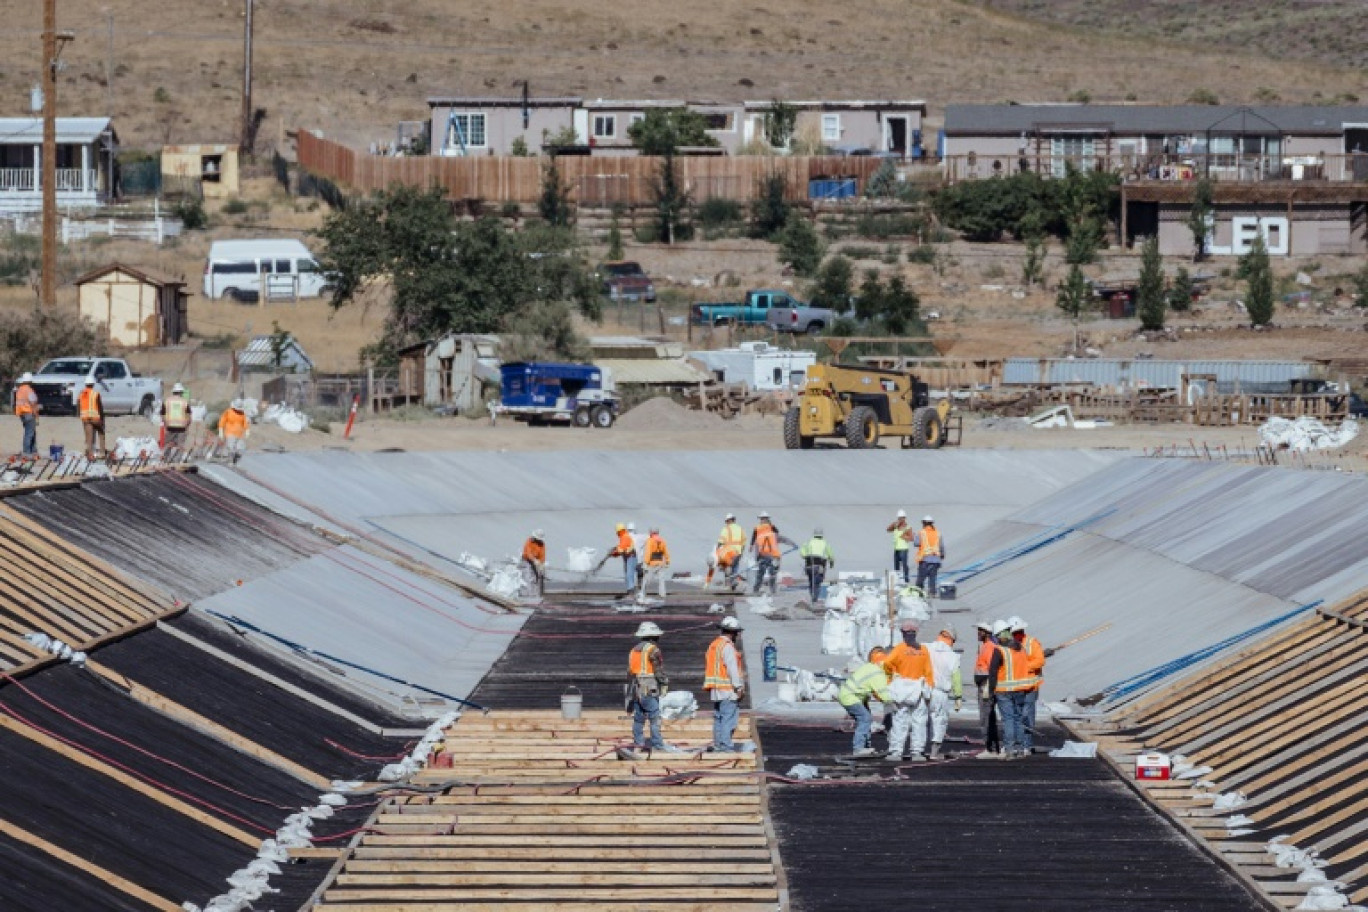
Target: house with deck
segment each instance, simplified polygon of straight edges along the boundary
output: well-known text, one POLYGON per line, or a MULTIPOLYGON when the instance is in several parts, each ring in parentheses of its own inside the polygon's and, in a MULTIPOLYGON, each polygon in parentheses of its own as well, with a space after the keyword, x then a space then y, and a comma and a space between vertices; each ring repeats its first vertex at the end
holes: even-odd
POLYGON ((1127 243, 1157 234, 1163 254, 1191 253, 1192 241, 1186 223, 1196 182, 1204 177, 1212 182, 1215 207, 1207 244, 1210 253, 1241 255, 1261 236, 1273 256, 1368 253, 1368 106, 1288 106, 1012 104, 1004 105, 951 105, 946 108, 942 163, 948 180, 985 179, 1026 171, 1059 178, 1072 169, 1113 171, 1122 177, 1120 233, 1127 243))
MULTIPOLYGON (((56 120, 56 183, 57 205, 62 210, 96 208, 112 196, 112 162, 117 140, 108 118, 69 117, 56 120)), ((0 118, 0 214, 14 214, 38 211, 42 209, 42 172, 43 120, 38 117, 0 118)))

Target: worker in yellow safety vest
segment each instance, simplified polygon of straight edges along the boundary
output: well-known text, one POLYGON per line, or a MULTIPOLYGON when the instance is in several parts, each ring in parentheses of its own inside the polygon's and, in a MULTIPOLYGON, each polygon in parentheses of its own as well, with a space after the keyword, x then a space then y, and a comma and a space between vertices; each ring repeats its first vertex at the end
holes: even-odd
POLYGON ((880 647, 873 647, 868 656, 868 661, 852 671, 842 684, 838 692, 837 700, 856 722, 853 744, 853 757, 870 757, 878 753, 871 747, 872 715, 868 705, 871 698, 883 703, 892 702, 888 693, 889 677, 883 663, 887 651, 880 647))
POLYGON ((638 641, 629 654, 628 679, 625 690, 627 711, 633 714, 633 744, 637 750, 657 750, 674 753, 680 750, 665 742, 661 734, 661 699, 668 691, 668 678, 666 674, 664 658, 657 642, 664 633, 654 622, 641 622, 635 633, 638 641), (644 741, 645 724, 649 720, 650 741, 644 741))
POLYGON ((637 597, 644 600, 647 587, 653 581, 657 583, 658 597, 662 600, 666 598, 666 580, 671 561, 667 544, 660 535, 658 527, 651 527, 646 541, 642 548, 642 559, 645 570, 637 597))
POLYGON ((743 749, 732 741, 739 720, 740 702, 744 697, 746 686, 744 659, 735 642, 743 628, 737 618, 728 615, 718 623, 720 633, 709 646, 705 658, 705 671, 704 688, 709 691, 714 711, 713 738, 709 751, 734 752, 743 749))
POLYGON ((79 415, 84 434, 86 459, 93 460, 104 454, 105 444, 105 417, 102 400, 93 378, 88 378, 79 397, 78 404, 79 415))
POLYGON ((800 548, 800 555, 804 561, 804 568, 808 579, 809 605, 815 607, 828 569, 835 566, 834 553, 825 539, 822 528, 815 528, 812 537, 800 548))
POLYGON ((187 432, 192 420, 190 404, 183 385, 178 382, 173 385, 170 396, 164 400, 160 411, 166 433, 163 449, 185 449, 187 432))
POLYGON ((922 518, 922 529, 912 537, 912 543, 916 550, 917 576, 916 585, 927 599, 937 598, 937 578, 944 556, 944 545, 940 534, 936 527, 932 516, 928 515, 922 518))
POLYGON ((708 561, 708 571, 704 588, 710 586, 716 570, 723 570, 725 585, 733 588, 739 576, 741 560, 746 548, 746 537, 743 529, 736 521, 735 513, 728 513, 724 518, 724 525, 718 537, 715 548, 708 561))
POLYGON ((905 585, 911 582, 908 557, 909 548, 913 533, 908 523, 906 510, 898 509, 894 522, 887 527, 886 531, 892 534, 894 569, 895 574, 901 574, 902 581, 905 585))
POLYGON ((31 384, 33 377, 31 373, 25 372, 19 379, 19 384, 15 390, 13 408, 15 415, 21 419, 23 429, 22 452, 23 456, 36 456, 36 429, 38 425, 39 400, 31 384))

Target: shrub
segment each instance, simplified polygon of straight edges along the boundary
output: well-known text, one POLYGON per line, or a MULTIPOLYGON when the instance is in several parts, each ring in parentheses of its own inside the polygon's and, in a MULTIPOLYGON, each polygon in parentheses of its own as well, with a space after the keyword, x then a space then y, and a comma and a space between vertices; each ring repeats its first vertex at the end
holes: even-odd
POLYGON ((750 233, 753 238, 772 239, 787 223, 791 207, 787 200, 787 180, 782 172, 775 171, 759 180, 756 198, 751 202, 750 213, 750 233))
POLYGON ((1186 267, 1179 266, 1168 290, 1168 307, 1175 312, 1185 312, 1189 310, 1192 304, 1195 290, 1191 277, 1186 267))
POLYGON ((932 265, 936 262, 937 250, 935 246, 928 244, 923 244, 910 249, 907 254, 907 259, 909 263, 926 265, 932 265))
POLYGON ((853 260, 876 259, 880 256, 880 252, 878 248, 866 245, 861 245, 847 244, 840 248, 839 253, 853 260))
POLYGON ((1162 259, 1157 235, 1151 235, 1144 243, 1142 254, 1142 264, 1136 291, 1136 304, 1143 330, 1159 330, 1164 326, 1167 301, 1165 292, 1162 259))
POLYGON ((853 267, 850 260, 839 254, 826 260, 819 269, 809 293, 811 304, 816 307, 828 308, 839 314, 848 311, 851 306, 851 288, 853 277, 853 267))
POLYGON ((779 248, 779 259, 793 268, 794 272, 799 276, 808 277, 815 273, 820 263, 822 254, 820 239, 811 223, 796 212, 790 212, 787 222, 776 238, 779 248))
POLYGON ((246 213, 249 209, 248 203, 240 198, 234 198, 227 201, 222 207, 222 213, 229 215, 237 215, 246 213))
POLYGON ((193 198, 187 197, 178 201, 173 208, 173 214, 180 219, 186 230, 203 230, 207 225, 208 219, 200 200, 193 198))
POLYGON ((854 232, 857 236, 869 239, 884 240, 895 237, 921 237, 927 226, 925 217, 917 214, 866 213, 856 221, 854 232))
POLYGON ((698 218, 704 227, 710 229, 716 229, 723 228, 742 221, 743 217, 743 211, 739 202, 731 199, 718 197, 707 197, 698 208, 698 218))

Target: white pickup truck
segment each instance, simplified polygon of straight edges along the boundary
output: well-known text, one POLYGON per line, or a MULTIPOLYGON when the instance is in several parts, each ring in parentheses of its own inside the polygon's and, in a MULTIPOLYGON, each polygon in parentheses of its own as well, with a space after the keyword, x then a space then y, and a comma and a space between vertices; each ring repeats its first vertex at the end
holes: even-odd
POLYGON ((33 374, 32 386, 39 400, 41 415, 77 415, 79 398, 88 377, 95 380, 106 414, 139 414, 150 416, 162 396, 162 380, 140 377, 132 371, 125 360, 114 358, 88 357, 61 357, 49 361, 33 374))

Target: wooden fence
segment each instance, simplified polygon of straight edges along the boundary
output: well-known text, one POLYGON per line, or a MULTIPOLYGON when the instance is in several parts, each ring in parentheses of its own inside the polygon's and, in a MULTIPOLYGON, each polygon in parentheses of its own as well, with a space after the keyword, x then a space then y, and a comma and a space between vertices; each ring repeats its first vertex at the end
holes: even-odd
MULTIPOLYGON (((397 185, 444 188, 451 199, 533 204, 540 198, 545 160, 534 157, 475 156, 459 158, 430 156, 396 157, 364 154, 301 130, 298 135, 298 159, 300 168, 357 192, 367 193, 397 185)), ((777 172, 786 178, 788 199, 793 203, 812 199, 809 181, 853 179, 855 195, 862 194, 866 181, 882 164, 879 158, 856 156, 769 157, 765 156, 682 156, 676 159, 682 182, 698 203, 712 196, 746 202, 756 197, 761 179, 777 172)), ((563 181, 570 187, 572 201, 583 206, 643 206, 652 203, 651 186, 659 172, 660 158, 639 156, 604 157, 562 156, 556 160, 563 181)))

